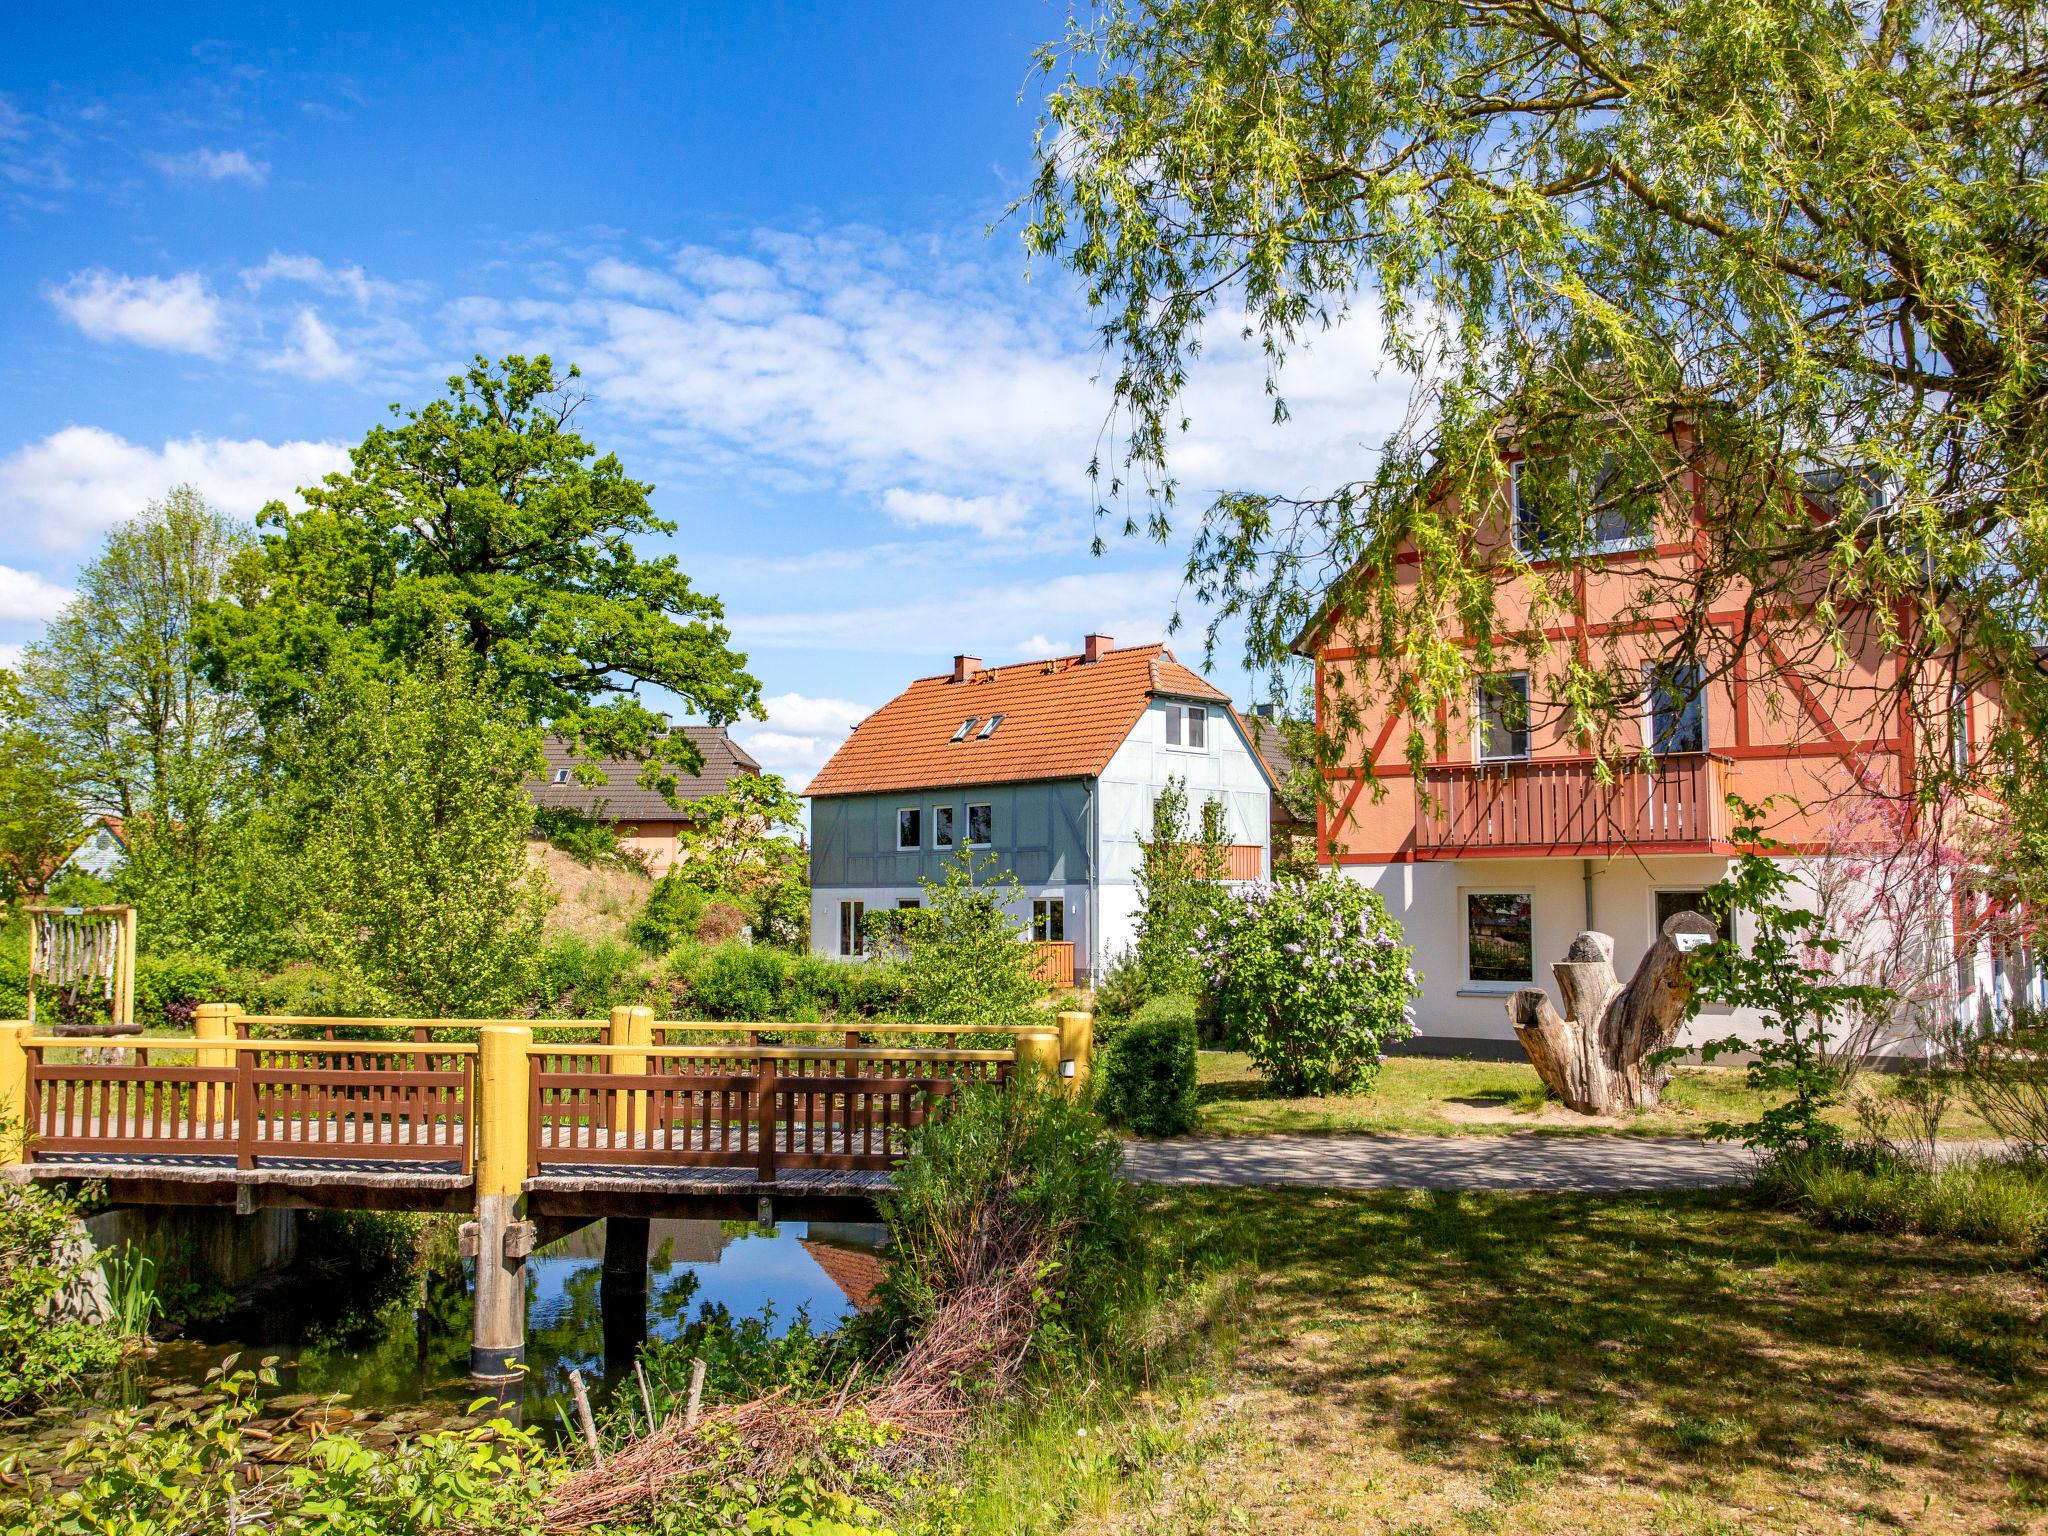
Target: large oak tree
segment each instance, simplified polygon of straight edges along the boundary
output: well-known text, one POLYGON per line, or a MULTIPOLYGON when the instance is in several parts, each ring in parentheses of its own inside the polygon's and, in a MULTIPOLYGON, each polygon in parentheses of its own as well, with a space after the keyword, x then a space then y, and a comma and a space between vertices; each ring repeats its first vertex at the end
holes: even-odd
POLYGON ((216 673, 253 701, 267 722, 287 721, 318 693, 321 678, 340 667, 375 673, 422 655, 445 631, 459 635, 499 699, 589 757, 623 756, 646 762, 645 781, 672 791, 675 774, 697 770, 700 756, 683 733, 669 734, 641 690, 663 688, 715 724, 758 710, 758 686, 730 646, 719 600, 694 588, 672 555, 643 556, 635 542, 676 530, 649 506, 650 488, 574 431, 576 369, 559 375, 548 357, 511 357, 496 367, 483 359, 449 382, 449 395, 414 411, 392 406, 395 425, 375 427, 351 453, 351 467, 301 491, 301 510, 273 501, 259 516, 260 546, 243 564, 248 596, 213 610, 208 635, 216 673))

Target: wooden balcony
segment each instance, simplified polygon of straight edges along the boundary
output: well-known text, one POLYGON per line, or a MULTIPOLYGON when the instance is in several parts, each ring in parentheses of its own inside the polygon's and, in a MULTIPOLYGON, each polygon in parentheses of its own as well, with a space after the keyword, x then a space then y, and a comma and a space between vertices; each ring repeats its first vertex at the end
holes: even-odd
POLYGON ((1415 813, 1415 849, 1418 856, 1439 858, 1508 853, 1584 856, 1624 851, 1709 851, 1726 839, 1725 760, 1705 752, 1661 755, 1646 769, 1633 759, 1613 764, 1611 781, 1601 783, 1595 759, 1528 760, 1426 769, 1421 778, 1415 813))
POLYGON ((1038 982, 1049 990, 1060 991, 1072 988, 1074 984, 1074 946, 1071 942, 1035 941, 1032 946, 1034 952, 1033 975, 1038 982))

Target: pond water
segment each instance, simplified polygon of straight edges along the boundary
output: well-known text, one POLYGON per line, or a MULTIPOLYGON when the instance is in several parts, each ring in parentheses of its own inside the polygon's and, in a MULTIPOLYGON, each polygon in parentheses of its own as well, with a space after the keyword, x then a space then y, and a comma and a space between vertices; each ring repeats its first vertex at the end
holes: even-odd
MULTIPOLYGON (((527 1265, 527 1376, 503 1397, 503 1412, 537 1426, 557 1426, 569 1406, 569 1371, 579 1370, 597 1401, 631 1380, 634 1355, 645 1338, 674 1339, 692 1324, 722 1310, 735 1319, 771 1313, 771 1332, 779 1335, 801 1314, 815 1330, 829 1330, 865 1304, 879 1272, 880 1227, 788 1221, 766 1231, 732 1221, 649 1221, 645 1269, 605 1269, 606 1222, 594 1223, 536 1252, 527 1265)), ((227 1316, 191 1327, 97 1386, 91 1402, 56 1405, 27 1420, 0 1424, 0 1451, 52 1449, 92 1404, 144 1404, 189 1395, 227 1355, 238 1354, 241 1368, 275 1355, 278 1383, 264 1392, 281 1415, 333 1397, 376 1439, 463 1416, 479 1394, 468 1375, 471 1263, 451 1257, 393 1278, 383 1297, 342 1295, 304 1275, 263 1290, 227 1316)))

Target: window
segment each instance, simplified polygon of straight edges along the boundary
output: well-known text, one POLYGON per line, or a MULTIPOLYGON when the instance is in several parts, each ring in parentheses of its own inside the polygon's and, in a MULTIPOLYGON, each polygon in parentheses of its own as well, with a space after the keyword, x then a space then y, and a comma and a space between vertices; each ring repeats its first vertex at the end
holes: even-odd
MULTIPOLYGON (((1653 893, 1654 909, 1652 939, 1661 934, 1667 920, 1678 913, 1691 912, 1706 916, 1702 898, 1705 892, 1697 889, 1658 890, 1653 893)), ((1717 940, 1725 935, 1720 924, 1717 920, 1715 926, 1717 940)))
POLYGON ((1031 935, 1035 942, 1064 942, 1064 902, 1060 899, 1035 899, 1032 904, 1031 935))
POLYGON ((562 767, 555 770, 553 776, 553 782, 557 784, 567 783, 570 778, 570 768, 562 767))
POLYGON ((1695 663, 1675 662, 1654 664, 1646 670, 1647 719, 1650 750, 1656 754, 1705 752, 1706 748, 1702 671, 1695 663))
POLYGON ((1533 981, 1532 895, 1528 893, 1468 893, 1466 897, 1466 936, 1469 980, 1476 983, 1527 983, 1533 981))
POLYGON ((859 956, 865 954, 865 941, 864 928, 865 902, 848 900, 840 902, 840 942, 839 951, 842 956, 859 956))
POLYGON ((951 805, 943 805, 933 808, 933 847, 947 849, 955 847, 955 807, 951 805))
POLYGON ((896 904, 898 911, 919 910, 921 904, 918 898, 899 898, 896 904))
POLYGON ((955 743, 965 740, 979 722, 979 717, 967 717, 950 739, 955 743))
POLYGON ((968 804, 967 809, 967 841, 972 846, 987 846, 993 843, 993 817, 991 804, 968 804))
MULTIPOLYGON (((1511 467, 1512 537, 1517 550, 1530 559, 1541 559, 1566 552, 1568 530, 1555 527, 1555 519, 1546 514, 1535 481, 1544 474, 1524 458, 1511 467)), ((1586 500, 1587 529, 1586 554, 1642 548, 1648 541, 1631 526, 1623 507, 1598 505, 1612 493, 1619 466, 1611 455, 1603 457, 1596 482, 1586 500)))
POLYGON ((915 807, 899 809, 897 813, 897 850, 902 851, 916 851, 922 847, 921 809, 915 807))
POLYGON ((1006 718, 1005 714, 998 713, 990 717, 978 733, 977 739, 989 739, 1006 718))
POLYGON ((1520 672, 1499 674, 1481 679, 1478 685, 1476 720, 1479 761, 1484 762, 1526 759, 1530 755, 1528 675, 1520 672))
POLYGON ((1170 703, 1165 706, 1166 744, 1192 750, 1206 750, 1206 707, 1170 703))

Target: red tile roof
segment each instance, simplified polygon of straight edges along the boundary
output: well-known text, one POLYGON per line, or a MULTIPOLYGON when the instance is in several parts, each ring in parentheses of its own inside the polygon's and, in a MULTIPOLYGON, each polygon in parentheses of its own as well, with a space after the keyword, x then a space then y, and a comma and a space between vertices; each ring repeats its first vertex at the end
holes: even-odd
POLYGON ((1154 696, 1181 698, 1230 707, 1227 696, 1182 664, 1160 644, 1110 650, 1093 663, 1077 655, 982 668, 956 683, 951 673, 920 679, 861 723, 813 779, 804 793, 816 796, 1099 776, 1154 696), (967 739, 954 743, 952 736, 970 716, 979 722, 967 739), (978 731, 996 714, 1004 718, 992 736, 982 740, 978 731))

